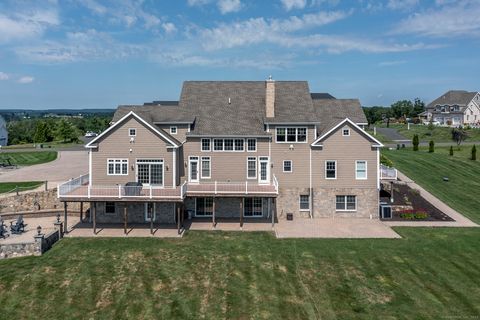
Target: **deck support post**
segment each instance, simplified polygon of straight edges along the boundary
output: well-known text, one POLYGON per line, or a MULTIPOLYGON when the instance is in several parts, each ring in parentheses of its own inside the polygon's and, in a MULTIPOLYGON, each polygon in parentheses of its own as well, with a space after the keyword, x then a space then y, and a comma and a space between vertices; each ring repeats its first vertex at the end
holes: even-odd
POLYGON ((67 224, 67 210, 68 206, 67 202, 64 202, 64 233, 68 233, 67 224))
POLYGON ((180 207, 178 206, 176 206, 177 216, 177 222, 178 234, 180 234, 181 227, 180 214, 180 207))
POLYGON ((275 217, 276 209, 275 198, 271 198, 270 202, 272 203, 271 212, 271 216, 272 230, 274 227, 275 217))
POLYGON ((241 198, 240 203, 240 227, 243 231, 243 198, 241 198))
MULTIPOLYGON (((154 214, 153 212, 149 212, 150 224, 150 232, 152 236, 153 234, 153 224, 154 214)), ((156 213, 156 203, 153 204, 154 208, 154 212, 156 213)))
POLYGON ((84 222, 83 221, 83 202, 80 202, 80 223, 84 222))
POLYGON ((124 235, 127 235, 127 216, 128 214, 127 209, 127 205, 125 202, 124 207, 124 235))
POLYGON ((213 197, 213 205, 212 220, 212 225, 214 229, 216 226, 215 216, 216 210, 216 199, 217 198, 213 197))
POLYGON ((93 232, 95 236, 97 234, 96 229, 96 202, 92 202, 93 206, 91 207, 91 211, 93 218, 93 232))

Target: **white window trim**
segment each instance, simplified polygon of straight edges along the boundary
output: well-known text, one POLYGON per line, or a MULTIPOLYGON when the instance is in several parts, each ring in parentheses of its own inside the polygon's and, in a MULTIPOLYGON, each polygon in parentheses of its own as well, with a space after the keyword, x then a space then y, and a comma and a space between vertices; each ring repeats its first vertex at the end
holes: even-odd
MULTIPOLYGON (((206 215, 197 215, 197 199, 199 198, 195 197, 195 217, 204 218, 212 217, 213 215, 214 214, 206 215)), ((213 198, 211 197, 200 197, 204 199, 209 198, 213 198)), ((213 201, 215 201, 214 199, 213 201)))
POLYGON ((200 161, 201 175, 201 179, 211 179, 211 167, 212 169, 211 161, 212 161, 210 156, 202 156, 200 161), (205 176, 203 173, 203 160, 204 160, 208 159, 209 165, 209 176, 205 176))
MULTIPOLYGON (((148 216, 146 215, 149 202, 145 202, 144 206, 144 210, 143 215, 144 213, 144 221, 146 222, 150 222, 151 220, 151 219, 146 217, 148 216)), ((153 216, 152 218, 154 222, 156 219, 156 204, 155 202, 151 202, 151 203, 153 206, 153 216)))
POLYGON ((128 136, 131 137, 136 137, 136 128, 128 128, 128 136), (131 129, 132 131, 133 129, 135 134, 132 135, 131 133, 131 129))
MULTIPOLYGON (((107 158, 107 176, 128 176, 129 172, 129 159, 127 158, 107 158), (127 168, 127 172, 126 174, 120 173, 115 173, 115 161, 120 161, 120 165, 122 166, 124 160, 126 160, 127 168), (110 174, 109 171, 109 167, 110 161, 113 161, 114 167, 114 173, 110 174)), ((120 166, 120 171, 121 173, 122 169, 120 166)))
POLYGON ((282 166, 283 173, 293 173, 293 161, 291 160, 283 160, 283 168, 282 166), (290 163, 290 169, 292 170, 288 171, 285 171, 285 162, 286 162, 289 161, 290 163))
POLYGON ((201 151, 204 152, 211 152, 212 150, 212 139, 208 138, 202 138, 200 142, 201 151), (208 150, 204 150, 203 147, 203 140, 209 140, 209 148, 208 150))
POLYGON ((304 127, 302 126, 296 127, 289 126, 285 127, 276 127, 275 130, 275 143, 284 143, 288 144, 299 143, 308 143, 308 127, 304 127), (285 140, 287 140, 287 134, 288 128, 295 128, 296 130, 296 141, 278 141, 277 138, 277 129, 285 129, 285 140), (299 142, 298 139, 298 129, 300 128, 305 129, 306 133, 306 137, 305 141, 299 142))
POLYGON ((348 128, 342 128, 342 136, 350 136, 350 128, 346 127, 348 128), (345 134, 345 132, 346 130, 348 134, 345 134))
POLYGON ((247 157, 246 168, 246 173, 247 179, 253 179, 251 180, 257 179, 257 174, 258 168, 257 157, 247 157), (253 177, 249 177, 248 173, 249 171, 248 164, 249 160, 250 160, 255 162, 255 176, 253 177))
POLYGON ((356 212, 357 210, 358 204, 358 200, 356 195, 336 195, 334 200, 335 202, 335 206, 336 212, 356 212), (336 201, 336 197, 339 196, 343 196, 345 201, 345 209, 337 209, 336 206, 337 202, 336 201), (355 198, 355 209, 347 209, 347 196, 354 196, 355 198))
POLYGON ((257 144, 258 142, 256 138, 249 138, 245 140, 246 144, 246 151, 249 152, 257 152, 257 144), (254 140, 255 142, 255 150, 249 150, 248 141, 250 140, 254 140))
POLYGON ((310 211, 310 195, 299 195, 299 211, 303 211, 302 212, 306 211, 310 211), (308 198, 308 208, 306 209, 302 209, 301 206, 301 196, 307 196, 308 198))
POLYGON ((178 127, 176 126, 170 126, 170 134, 176 135, 178 132, 178 127), (173 128, 175 132, 172 132, 172 130, 173 128))
POLYGON ((246 216, 245 213, 246 208, 245 203, 246 198, 243 198, 243 217, 248 219, 253 218, 263 218, 264 214, 264 207, 263 198, 259 197, 252 197, 252 205, 253 203, 253 199, 260 199, 261 205, 261 215, 258 215, 246 216))
POLYGON ((245 146, 246 140, 242 138, 234 138, 233 145, 234 150, 230 150, 226 152, 244 152, 245 150, 245 146), (235 142, 239 140, 242 140, 243 142, 243 149, 241 150, 236 150, 236 144, 235 142))
POLYGON ((328 180, 336 180, 337 178, 337 172, 338 168, 337 165, 337 161, 335 160, 326 160, 325 163, 325 179, 328 180), (335 176, 336 177, 332 178, 327 177, 327 163, 329 162, 334 162, 335 164, 335 176))
MULTIPOLYGON (((138 163, 142 164, 153 163, 151 162, 142 162, 142 160, 150 160, 159 161, 154 163, 156 164, 162 164, 162 184, 160 185, 154 185, 155 187, 160 188, 164 188, 165 184, 165 170, 166 164, 163 158, 147 158, 144 157, 140 158, 136 158, 135 161, 135 181, 138 182, 138 163)), ((145 186, 149 186, 152 184, 142 184, 145 186)))
POLYGON ((355 174, 356 180, 367 180, 368 178, 368 168, 367 161, 365 160, 356 160, 355 163, 355 174), (365 176, 364 178, 358 177, 358 163, 360 162, 364 162, 365 164, 365 176))

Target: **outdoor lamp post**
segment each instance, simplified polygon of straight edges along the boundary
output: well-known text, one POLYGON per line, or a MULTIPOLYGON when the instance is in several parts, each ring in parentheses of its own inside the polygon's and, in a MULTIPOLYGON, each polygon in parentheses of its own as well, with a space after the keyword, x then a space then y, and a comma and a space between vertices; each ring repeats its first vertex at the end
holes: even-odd
POLYGON ((57 219, 57 223, 60 223, 60 213, 57 213, 57 217, 56 215, 57 219))
POLYGON ((42 226, 41 228, 40 224, 38 227, 37 225, 37 235, 41 235, 42 226))

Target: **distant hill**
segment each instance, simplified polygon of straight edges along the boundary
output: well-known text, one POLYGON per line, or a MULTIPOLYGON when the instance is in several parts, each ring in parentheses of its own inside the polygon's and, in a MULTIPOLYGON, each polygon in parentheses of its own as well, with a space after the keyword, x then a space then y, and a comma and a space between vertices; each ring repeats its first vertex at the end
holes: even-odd
POLYGON ((107 116, 112 116, 116 109, 45 109, 41 110, 21 109, 0 109, 0 115, 4 117, 6 121, 17 120, 27 118, 57 117, 78 117, 107 116))

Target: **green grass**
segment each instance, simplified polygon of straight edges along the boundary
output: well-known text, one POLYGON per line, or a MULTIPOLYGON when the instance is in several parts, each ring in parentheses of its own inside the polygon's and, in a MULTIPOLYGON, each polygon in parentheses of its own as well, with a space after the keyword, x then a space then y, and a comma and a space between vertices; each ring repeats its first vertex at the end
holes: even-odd
MULTIPOLYGON (((411 124, 409 131, 406 124, 390 124, 390 128, 395 128, 402 135, 408 139, 413 139, 414 134, 418 134, 420 141, 427 142, 431 140, 435 142, 453 142, 451 132, 452 128, 436 126, 435 125, 432 131, 429 130, 427 125, 417 125, 411 124)), ((480 129, 472 129, 474 128, 466 130, 469 136, 466 141, 467 142, 480 141, 480 129)), ((380 126, 384 127, 387 125, 383 124, 380 126)))
POLYGON ((23 191, 35 189, 36 188, 43 184, 43 182, 39 181, 29 181, 27 182, 1 182, 0 185, 0 194, 5 193, 11 192, 15 192, 15 188, 18 186, 19 187, 19 191, 23 191))
POLYGON ((454 156, 448 156, 449 148, 445 147, 439 148, 435 148, 435 153, 428 153, 426 147, 417 152, 412 151, 411 148, 391 151, 385 150, 381 152, 394 162, 394 166, 405 174, 410 178, 453 208, 478 223, 480 223, 480 199, 479 195, 480 189, 480 161, 474 161, 470 160, 471 146, 463 146, 459 152, 454 146, 454 156), (441 180, 445 176, 449 178, 448 183, 441 180))
POLYGON ((0 153, 0 163, 4 159, 10 159, 11 163, 15 165, 22 166, 27 166, 45 163, 53 161, 57 158, 57 151, 33 151, 31 152, 4 152, 0 153))
POLYGON ((480 314, 480 229, 399 228, 403 239, 381 240, 277 240, 269 233, 188 232, 183 239, 165 240, 150 238, 111 238, 95 239, 65 238, 43 256, 20 258, 0 261, 0 313, 4 319, 221 319, 437 319, 454 317, 473 318, 480 314))
MULTIPOLYGON (((84 144, 84 141, 74 142, 52 141, 54 142, 42 143, 44 149, 47 148, 65 148, 72 147, 84 144)), ((1 148, 6 150, 11 149, 32 149, 36 147, 35 144, 31 143, 23 143, 21 144, 9 145, 1 148)))

